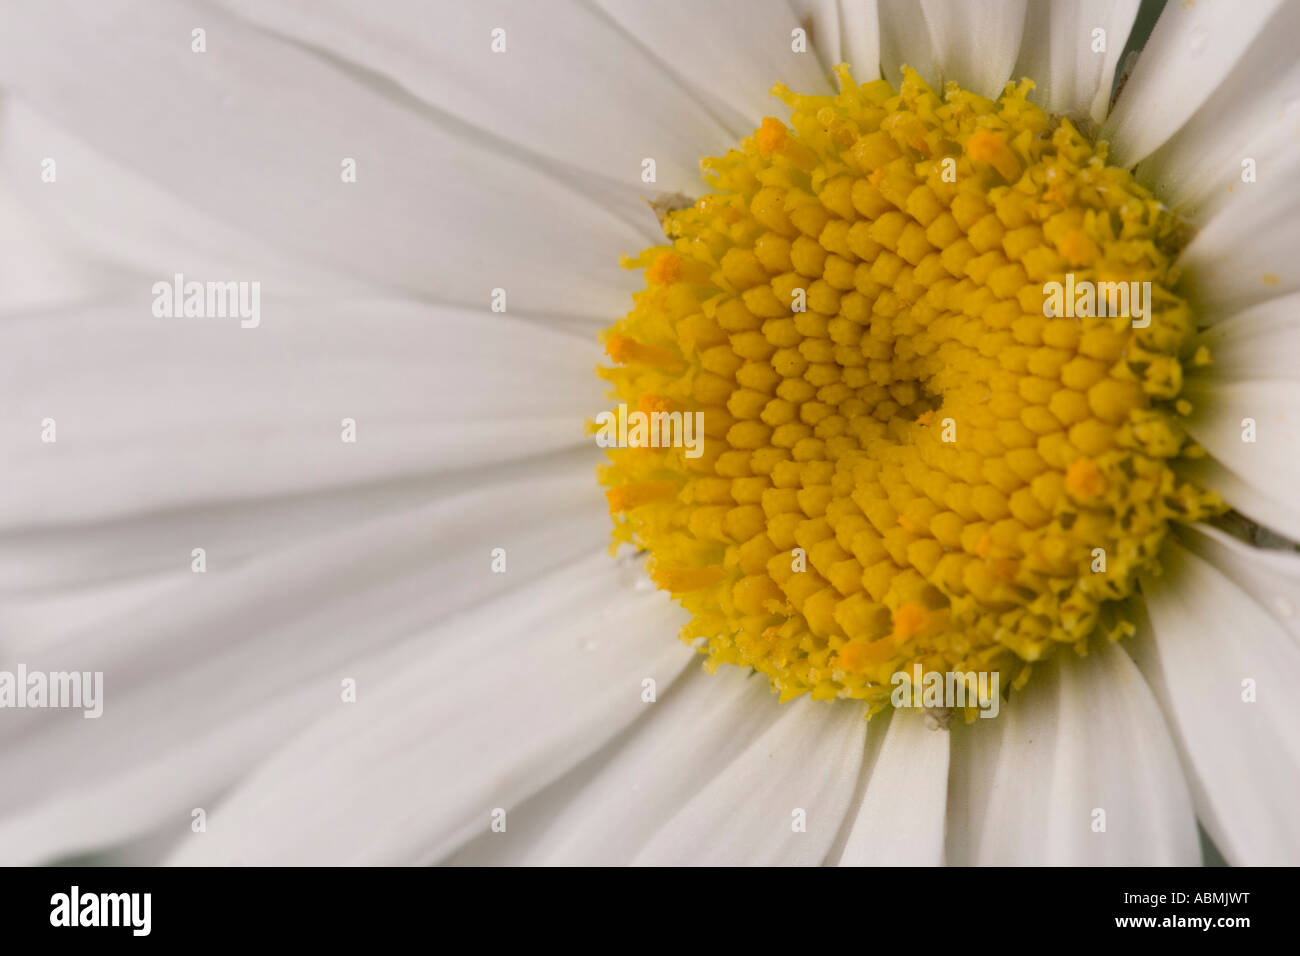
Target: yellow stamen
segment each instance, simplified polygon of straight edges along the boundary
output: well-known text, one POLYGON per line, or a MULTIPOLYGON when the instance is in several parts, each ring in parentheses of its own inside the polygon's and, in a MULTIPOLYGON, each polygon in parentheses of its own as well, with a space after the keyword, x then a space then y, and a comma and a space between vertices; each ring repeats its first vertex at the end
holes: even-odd
POLYGON ((1070 265, 1077 266, 1089 265, 1094 262, 1099 254, 1099 250, 1091 238, 1081 229, 1075 229, 1066 234, 1059 245, 1059 250, 1070 265))
POLYGON ((1103 494, 1107 486, 1106 479, 1093 461, 1087 458, 1079 458, 1072 462, 1067 469, 1066 486, 1076 497, 1082 500, 1093 499, 1103 494))
POLYGON ((681 280, 683 272, 683 261, 681 257, 673 253, 662 253, 654 259, 651 265, 645 272, 645 277, 648 284, 655 285, 668 285, 681 280))
POLYGON ((667 482, 646 481, 648 482, 633 482, 606 490, 606 496, 611 514, 627 511, 651 503, 672 498, 676 491, 675 486, 667 482))
POLYGON ((898 642, 908 640, 926 626, 929 620, 929 614, 924 608, 916 604, 909 603, 901 606, 895 614, 894 621, 893 639, 898 642))
POLYGON ((966 149, 967 155, 974 161, 991 165, 1009 182, 1014 182, 1019 176, 1021 168, 1020 161, 1008 145, 1004 133, 986 128, 979 128, 967 140, 966 149))
POLYGON ((858 673, 870 666, 882 664, 897 655, 898 651, 897 645, 891 637, 870 642, 856 641, 848 643, 840 650, 836 663, 837 669, 858 673))
POLYGON ((645 393, 637 398, 637 410, 648 415, 658 412, 662 413, 679 410, 678 404, 663 396, 650 393, 645 393))
POLYGON ((1022 688, 1034 663, 1061 647, 1084 649, 1092 634, 1127 634, 1122 602, 1152 570, 1171 523, 1197 521, 1224 508, 1218 497, 1189 483, 1175 465, 1202 453, 1183 431, 1182 366, 1206 364, 1209 353, 1188 343, 1194 318, 1171 288, 1186 227, 1066 118, 1050 116, 1026 99, 1032 83, 1009 84, 996 102, 950 86, 942 100, 909 70, 899 90, 880 80, 857 86, 842 67, 839 95, 801 96, 775 88, 792 113, 787 124, 770 118, 737 149, 702 164, 712 191, 693 205, 664 213, 668 242, 626 262, 645 271, 647 285, 605 341, 616 367, 602 370, 615 399, 647 412, 702 413, 703 448, 612 449, 602 474, 615 524, 615 540, 648 550, 653 579, 692 614, 682 638, 701 641, 713 666, 728 663, 761 670, 784 700, 801 695, 865 699, 873 712, 888 705, 894 671, 998 671, 1004 687, 1022 688), (1048 285, 1096 282, 1095 310, 1045 309, 1048 285), (1114 313, 1117 283, 1151 283, 1151 308, 1142 323, 1114 313))
POLYGON ((672 351, 666 348, 644 344, 624 335, 613 333, 606 340, 606 352, 613 361, 622 365, 635 364, 644 364, 667 369, 676 369, 682 366, 681 360, 672 351))
POLYGON ((720 567, 708 567, 704 568, 656 568, 652 573, 652 578, 660 589, 669 591, 675 595, 688 593, 712 586, 724 578, 726 572, 720 567))
POLYGON ((753 137, 760 155, 766 159, 779 155, 800 169, 806 171, 812 169, 817 160, 815 154, 790 135, 784 124, 772 117, 766 117, 753 137))
POLYGON ((760 128, 755 134, 757 145, 762 156, 769 158, 783 149, 787 142, 788 138, 786 127, 778 119, 767 117, 762 120, 760 128))

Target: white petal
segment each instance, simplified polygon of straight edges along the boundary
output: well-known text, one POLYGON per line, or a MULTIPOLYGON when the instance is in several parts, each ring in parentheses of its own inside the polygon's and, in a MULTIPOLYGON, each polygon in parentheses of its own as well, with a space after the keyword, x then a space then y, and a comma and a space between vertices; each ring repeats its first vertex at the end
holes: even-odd
POLYGON ((939 92, 947 81, 956 81, 964 88, 988 97, 997 97, 1010 77, 1019 55, 1026 16, 1026 0, 997 0, 976 4, 963 0, 920 0, 919 16, 914 0, 881 0, 879 9, 881 26, 881 62, 887 79, 898 83, 901 65, 911 66, 939 92))
POLYGON ((539 839, 512 861, 543 865, 616 865, 628 863, 667 822, 779 718, 782 708, 765 679, 747 669, 723 666, 717 674, 689 673, 646 709, 645 715, 565 806, 543 826, 539 839))
MULTIPOLYGON (((639 723, 635 720, 631 726, 609 740, 597 751, 562 777, 510 808, 506 830, 495 832, 484 830, 438 862, 441 867, 472 867, 517 866, 521 858, 538 843, 554 819, 573 801, 610 755, 617 752, 621 742, 634 732, 639 723)), ((690 676, 693 669, 688 665, 679 681, 690 676)))
MULTIPOLYGON (((679 52, 654 34, 625 33, 581 1, 551 0, 543 4, 488 0, 432 8, 422 0, 388 0, 380 5, 358 0, 294 0, 273 4, 244 0, 222 0, 222 5, 264 27, 388 77, 429 104, 466 123, 548 159, 565 163, 589 176, 606 177, 633 194, 655 189, 700 191, 699 156, 732 146, 735 132, 726 130, 657 60, 679 52), (657 159, 658 187, 647 187, 640 178, 643 157, 657 159), (504 52, 493 52, 494 30, 503 30, 504 52)), ((655 4, 652 18, 673 23, 661 36, 677 47, 690 44, 703 60, 718 61, 717 39, 701 32, 707 24, 683 23, 680 10, 655 4)), ((755 73, 762 73, 758 50, 739 43, 755 73)), ((763 95, 776 77, 768 74, 750 92, 763 95)), ((773 38, 789 50, 789 24, 773 38)), ((736 23, 724 36, 732 43, 746 23, 736 23)))
POLYGON ((857 82, 862 83, 877 79, 881 74, 881 32, 880 13, 877 0, 838 0, 840 33, 842 50, 842 59, 848 63, 857 82))
POLYGON ((1105 119, 1116 69, 1140 5, 1140 0, 1042 0, 1028 5, 1026 28, 1019 60, 1013 74, 1014 80, 1026 75, 1036 83, 1033 99, 1052 112, 1068 114, 1089 114, 1098 124, 1105 119), (1094 50, 1098 40, 1097 30, 1103 30, 1104 50, 1094 50))
MULTIPOLYGON (((121 288, 129 278, 117 270, 94 261, 72 248, 50 229, 46 219, 20 202, 13 187, 12 173, 4 169, 3 158, 8 139, 5 131, 6 121, 12 112, 11 103, 0 106, 0 317, 31 311, 54 308, 107 295, 121 288)), ((39 176, 38 168, 24 170, 28 176, 39 176)))
POLYGON ((790 703, 774 725, 715 777, 705 788, 653 836, 634 861, 640 865, 816 865, 822 863, 843 822, 861 767, 866 730, 865 707, 857 703, 814 701, 804 697, 790 703))
MULTIPOLYGON (((974 866, 982 855, 993 856, 996 851, 1004 861, 1019 852, 1015 844, 1001 848, 989 844, 1016 834, 1002 820, 1016 811, 1015 800, 1024 797, 1023 813, 1033 815, 1035 827, 1041 829, 1040 816, 1045 781, 1048 776, 1042 736, 1055 732, 1055 716, 1047 689, 1033 686, 1033 681, 1013 701, 1002 700, 998 718, 977 719, 972 726, 956 720, 950 728, 950 756, 945 855, 947 865, 974 866), (1019 787, 1006 776, 1017 771, 1011 766, 1013 755, 1007 757, 1008 770, 999 767, 1003 747, 1013 751, 1017 765, 1024 769, 1032 760, 1033 774, 1026 774, 1025 785, 1019 787), (1030 736, 1030 728, 1036 721, 1038 733, 1030 736)), ((1036 672, 1033 680, 1050 679, 1055 676, 1036 672)))
POLYGON ((600 554, 517 590, 510 598, 453 618, 441 628, 388 653, 360 661, 357 704, 343 706, 277 753, 208 815, 208 833, 179 847, 175 863, 413 864, 437 861, 474 835, 490 830, 496 808, 508 811, 576 765, 643 712, 642 681, 649 678, 666 688, 695 653, 674 638, 683 614, 662 593, 632 589, 628 574, 643 575, 600 554))
POLYGON ((1180 540, 1188 550, 1204 559, 1250 595, 1296 638, 1300 640, 1300 554, 1282 549, 1258 547, 1242 541, 1213 526, 1200 524, 1183 529, 1180 540))
MULTIPOLYGON (((1300 437, 1300 391, 1293 382, 1282 380, 1240 380, 1203 376, 1188 379, 1183 393, 1194 405, 1195 410, 1186 423, 1188 431, 1220 464, 1240 477, 1252 490, 1257 489, 1266 499, 1287 500, 1300 481, 1300 461, 1294 453, 1300 437)), ((1253 515, 1262 509, 1251 508, 1252 500, 1230 498, 1229 502, 1253 515)), ((1226 496, 1229 490, 1208 485, 1226 496)))
POLYGON ((1300 368, 1293 358, 1300 346, 1300 294, 1294 293, 1266 300, 1228 317, 1208 315, 1203 318, 1213 324, 1198 335, 1192 345, 1204 344, 1209 350, 1212 364, 1204 370, 1192 370, 1188 380, 1204 381, 1204 390, 1211 391, 1219 381, 1233 382, 1300 378, 1300 368))
MULTIPOLYGON (((608 517, 593 475, 598 456, 577 452, 479 470, 448 480, 381 485, 295 499, 275 498, 214 508, 188 508, 105 523, 38 529, 0 537, 0 630, 8 635, 2 646, 15 655, 60 646, 65 638, 78 638, 88 648, 102 622, 156 614, 159 608, 194 609, 194 549, 202 548, 207 594, 212 580, 222 580, 217 606, 232 612, 248 595, 249 575, 295 574, 305 554, 310 568, 337 548, 341 559, 363 545, 354 540, 359 528, 409 528, 417 553, 429 549, 438 534, 460 537, 483 530, 482 554, 506 545, 495 515, 504 510, 529 534, 538 523, 546 527, 557 556, 583 552, 606 537, 608 517), (493 520, 473 524, 469 515, 449 524, 429 507, 443 500, 470 500, 480 488, 493 494, 483 502, 494 507, 493 520), (565 524, 552 524, 551 511, 564 510, 565 524), (432 526, 411 524, 412 520, 433 520, 432 526)), ((513 557, 521 576, 540 567, 528 549, 513 557)), ((376 532, 361 540, 371 547, 396 546, 376 532)), ((474 561, 471 573, 482 576, 481 561, 474 561)))
POLYGON ((1193 436, 1214 455, 1215 460, 1192 463, 1185 473, 1203 487, 1213 489, 1239 510, 1261 523, 1300 537, 1300 510, 1291 503, 1294 480, 1286 478, 1295 472, 1285 409, 1277 406, 1274 400, 1288 403, 1299 370, 1293 358, 1300 341, 1296 318, 1300 311, 1300 295, 1294 294, 1264 301, 1211 325, 1191 343, 1208 347, 1213 364, 1189 373, 1184 393, 1196 406, 1188 426, 1193 436), (1255 419, 1255 442, 1242 441, 1248 430, 1242 420, 1255 419))
POLYGON ((1207 457, 1186 464, 1179 468, 1179 474, 1199 487, 1213 490, 1240 512, 1257 523, 1300 541, 1300 506, 1293 501, 1290 494, 1279 499, 1264 493, 1256 483, 1236 473, 1220 461, 1207 457))
MULTIPOLYGON (((310 539, 335 534, 340 515, 357 522, 416 508, 434 498, 457 492, 457 486, 469 484, 475 487, 518 476, 519 463, 511 462, 442 479, 416 477, 399 481, 377 482, 314 494, 282 496, 161 511, 114 520, 24 529, 0 534, 0 593, 6 597, 0 620, 13 621, 19 600, 50 603, 52 612, 60 601, 71 600, 73 589, 88 593, 100 587, 113 591, 125 580, 148 579, 176 570, 179 563, 189 568, 191 550, 200 544, 214 556, 214 567, 236 567, 259 555, 310 539)), ((575 450, 553 457, 570 461, 576 481, 586 480, 599 459, 575 450)), ((36 629, 34 621, 31 627, 15 624, 13 634, 36 629)), ((52 623, 44 617, 38 629, 46 633, 52 623)))
POLYGON ((1300 62, 1294 57, 1294 38, 1300 31, 1300 4, 1288 3, 1281 6, 1230 71, 1180 130, 1138 166, 1138 177, 1157 185, 1162 199, 1178 207, 1183 215, 1195 214, 1201 223, 1229 205, 1244 205, 1255 192, 1275 196, 1295 192, 1295 175, 1300 158, 1295 147, 1300 138, 1300 62), (1256 164, 1256 182, 1243 183, 1243 160, 1248 157, 1256 164))
MULTIPOLYGON (((576 482, 572 468, 553 468, 365 523, 349 524, 346 513, 335 518, 344 528, 231 568, 214 559, 206 574, 192 574, 187 563, 170 577, 167 594, 135 613, 115 613, 111 606, 84 607, 81 628, 53 644, 30 632, 5 639, 0 664, 4 669, 103 671, 104 714, 95 720, 67 711, 8 711, 0 727, 0 760, 6 768, 6 785, 0 792, 0 851, 5 862, 32 862, 88 847, 109 845, 172 821, 174 834, 188 833, 191 808, 207 807, 249 767, 313 720, 339 712, 341 679, 357 678, 362 701, 379 686, 382 674, 367 669, 372 656, 464 607, 496 600, 503 609, 513 592, 590 550, 603 531, 595 490, 576 482), (506 549, 507 574, 493 574, 491 549, 506 549)), ((423 653, 434 653, 439 645, 422 638, 423 653)))
POLYGON ((1137 644, 1139 664, 1169 717, 1189 772, 1198 818, 1228 862, 1235 865, 1294 865, 1300 862, 1300 818, 1295 811, 1295 794, 1300 792, 1300 700, 1294 691, 1300 684, 1300 648, 1272 615, 1213 565, 1171 542, 1163 554, 1164 576, 1143 581, 1152 632, 1137 644), (1257 697, 1246 701, 1246 680, 1257 697))
POLYGON ((1267 183, 1241 184, 1236 189, 1245 191, 1239 201, 1218 210, 1185 248, 1176 265, 1184 272, 1183 289, 1200 315, 1226 315, 1261 302, 1300 290, 1300 259, 1294 253, 1300 246, 1300 192, 1294 176, 1273 170, 1267 183))
MULTIPOLYGON (((674 74, 682 77, 704 96, 718 99, 745 124, 742 134, 757 126, 765 115, 785 115, 785 109, 768 91, 779 80, 798 93, 823 94, 834 90, 811 42, 804 53, 792 51, 792 31, 801 25, 787 0, 712 0, 708 4, 689 0, 663 0, 649 5, 641 0, 596 0, 597 4, 630 34, 640 39, 674 74)), ((733 144, 698 143, 722 150, 733 144)))
MULTIPOLYGON (((915 0, 877 0, 879 26, 880 66, 884 78, 897 87, 901 80, 901 67, 906 66, 913 68, 936 90, 941 90, 942 73, 924 8, 915 0)), ((843 0, 843 11, 849 11, 852 0, 843 0)))
POLYGON ((945 829, 949 759, 949 731, 929 728, 920 714, 903 711, 893 714, 880 752, 873 764, 864 797, 857 811, 839 866, 900 866, 941 865, 944 860, 945 829))
POLYGON ((7 321, 0 329, 0 380, 5 398, 0 437, 10 451, 0 498, 0 528, 106 518, 183 505, 306 491, 492 463, 586 444, 581 423, 602 407, 601 388, 592 371, 600 356, 596 344, 542 325, 499 316, 392 301, 291 302, 262 299, 259 327, 242 329, 238 318, 154 318, 150 313, 150 287, 141 284, 137 303, 7 321), (57 442, 42 442, 46 418, 54 419, 57 442), (356 422, 356 442, 343 441, 344 418, 356 422))
POLYGON ((1268 28, 1270 20, 1281 5, 1281 0, 1259 0, 1245 4, 1228 0, 1201 0, 1193 4, 1168 3, 1163 11, 1103 129, 1101 136, 1112 144, 1111 161, 1123 166, 1132 167, 1167 141, 1203 105, 1245 55, 1253 40, 1268 28))
POLYGON ((648 235, 548 173, 490 147, 453 122, 443 123, 320 57, 216 9, 150 0, 104 0, 89 7, 68 0, 12 7, 0 39, 0 82, 51 115, 54 121, 107 156, 207 213, 289 251, 354 275, 426 297, 483 306, 496 286, 509 289, 512 310, 608 316, 627 305, 617 289, 618 255, 644 246, 648 235), (191 31, 201 19, 207 32, 207 53, 191 52, 191 31), (343 162, 357 160, 356 183, 343 181, 343 162))
POLYGON ((998 717, 954 730, 952 787, 949 796, 949 863, 985 865, 1193 865, 1201 860, 1195 820, 1175 748, 1152 693, 1125 652, 1105 640, 1095 642, 1088 658, 1055 660, 1036 668, 1025 690, 1011 697, 998 717), (1094 829, 1104 819, 1105 830, 1094 829))
POLYGON ((1010 78, 1019 54, 1025 21, 1027 0, 996 0, 976 5, 963 0, 921 0, 929 24, 937 57, 945 82, 956 80, 963 88, 995 98, 1010 78))
POLYGON ((99 262, 101 271, 112 269, 114 283, 101 283, 96 299, 109 301, 178 271, 200 278, 256 277, 263 287, 285 294, 322 296, 375 294, 372 284, 320 264, 290 256, 258 236, 205 213, 98 152, 19 98, 8 97, 0 114, 0 174, 27 216, 39 221, 49 236, 72 254, 99 262), (42 182, 37 157, 53 159, 55 182, 42 182))
POLYGON ((845 59, 842 43, 843 34, 840 9, 838 0, 792 0, 792 4, 801 25, 811 24, 813 44, 825 72, 829 75, 833 67, 845 59))

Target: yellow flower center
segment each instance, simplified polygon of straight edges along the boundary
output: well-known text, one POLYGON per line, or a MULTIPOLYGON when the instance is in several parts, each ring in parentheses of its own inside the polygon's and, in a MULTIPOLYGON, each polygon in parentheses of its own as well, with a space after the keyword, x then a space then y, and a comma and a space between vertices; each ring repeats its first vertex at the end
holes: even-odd
POLYGON ((1082 654, 1092 633, 1125 634, 1121 600, 1133 593, 1139 574, 1153 569, 1170 521, 1191 522, 1223 508, 1218 498, 1177 477, 1175 460, 1200 454, 1179 422, 1192 408, 1180 395, 1184 362, 1207 362, 1205 353, 1186 354, 1193 318, 1173 291, 1173 261, 1186 239, 1185 226, 1065 118, 1052 116, 1026 100, 1033 83, 1010 84, 996 102, 949 85, 942 100, 910 71, 898 91, 883 80, 857 85, 840 66, 841 93, 832 97, 795 95, 779 84, 772 90, 791 110, 789 126, 771 117, 729 154, 701 162, 712 193, 662 218, 669 242, 624 263, 643 270, 647 286, 604 339, 614 367, 601 369, 625 418, 640 418, 602 471, 617 541, 647 550, 651 576, 693 615, 682 636, 706 649, 711 663, 753 666, 783 695, 865 699, 873 713, 890 702, 894 674, 998 672, 1003 686, 1022 685, 1034 663, 1066 643, 1082 654), (702 412, 703 444, 685 448, 680 426, 702 412))

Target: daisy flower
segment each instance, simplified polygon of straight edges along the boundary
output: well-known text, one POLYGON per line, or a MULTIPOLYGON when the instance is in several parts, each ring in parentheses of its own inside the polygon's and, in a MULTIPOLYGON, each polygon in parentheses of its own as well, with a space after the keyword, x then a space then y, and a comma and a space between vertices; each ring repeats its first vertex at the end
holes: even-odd
POLYGON ((0 855, 7 864, 86 858, 174 863, 1151 864, 1300 862, 1300 618, 1296 349, 1300 284, 1299 1, 1172 0, 1143 41, 1137 0, 791 0, 454 2, 54 0, 6 6, 0 31, 0 269, 6 470, 0 557, 0 855), (16 674, 103 676, 99 716, 54 707, 16 674))

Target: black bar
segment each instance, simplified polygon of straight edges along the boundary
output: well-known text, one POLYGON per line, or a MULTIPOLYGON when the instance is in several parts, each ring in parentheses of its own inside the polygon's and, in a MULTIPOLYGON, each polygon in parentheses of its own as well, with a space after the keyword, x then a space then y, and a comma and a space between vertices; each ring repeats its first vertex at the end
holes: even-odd
POLYGON ((751 935, 767 945, 789 934, 791 942, 808 944, 820 937, 900 942, 999 946, 1017 939, 1024 945, 1097 938, 1184 942, 1195 936, 1228 944, 1262 927, 1276 934, 1288 926, 1291 873, 1267 869, 981 869, 670 872, 660 870, 558 871, 447 869, 118 869, 62 867, 0 870, 0 920, 6 944, 64 942, 239 942, 283 939, 299 944, 419 940, 459 947, 464 934, 495 949, 514 935, 527 944, 563 947, 583 941, 614 948, 680 931, 695 944, 703 934, 733 941, 751 935), (118 913, 118 926, 51 925, 67 919, 74 885, 83 915, 118 913), (149 894, 147 935, 143 933, 143 895, 130 901, 115 895, 102 910, 100 894, 149 894))

